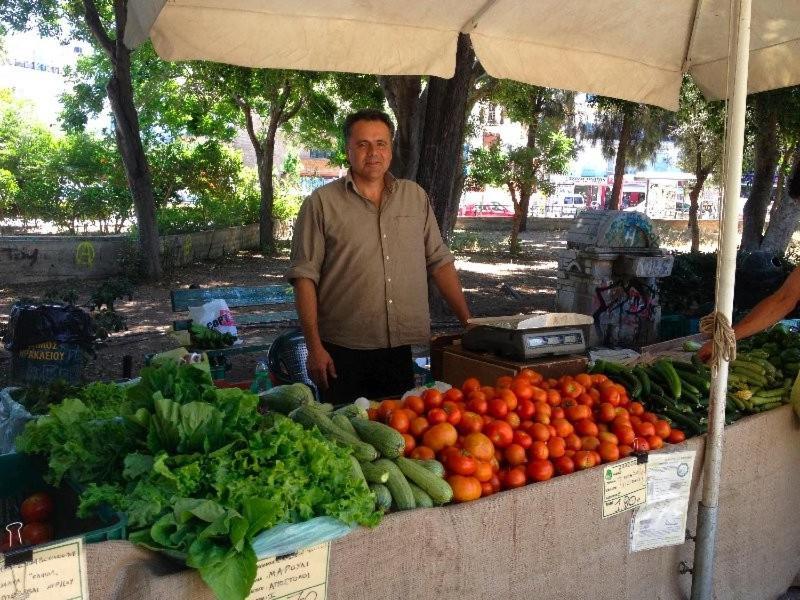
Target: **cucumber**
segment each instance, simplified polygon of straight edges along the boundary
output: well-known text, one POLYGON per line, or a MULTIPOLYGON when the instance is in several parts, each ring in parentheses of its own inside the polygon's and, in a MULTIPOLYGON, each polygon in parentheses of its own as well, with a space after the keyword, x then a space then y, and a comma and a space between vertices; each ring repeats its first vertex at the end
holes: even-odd
POLYGON ((636 376, 640 383, 642 388, 641 392, 643 397, 646 398, 650 396, 651 392, 651 384, 650 379, 645 370, 641 366, 637 366, 632 369, 633 375, 636 376))
POLYGON ((358 437, 357 433, 355 429, 352 425, 347 417, 342 414, 338 414, 334 413, 331 417, 332 422, 343 430, 348 432, 357 437, 358 437))
POLYGON ((390 491, 386 485, 379 483, 373 483, 369 484, 370 490, 375 494, 376 500, 376 507, 384 511, 388 511, 391 508, 392 498, 390 491))
POLYGON ((679 378, 681 381, 682 394, 690 393, 694 397, 698 397, 701 395, 700 390, 690 383, 686 381, 683 377, 679 376, 679 378))
POLYGON ((708 393, 710 390, 710 382, 707 378, 681 370, 676 369, 681 380, 684 384, 689 384, 698 390, 698 392, 703 392, 708 393))
POLYGON ((443 479, 417 463, 404 457, 401 457, 396 460, 397 465, 406 477, 425 491, 437 506, 449 502, 452 498, 452 490, 449 484, 443 479))
POLYGON ((366 420, 359 418, 352 418, 351 423, 362 440, 370 444, 384 457, 393 459, 402 456, 405 448, 405 441, 402 435, 392 428, 379 422, 366 420))
POLYGON ((351 461, 353 474, 355 478, 363 482, 365 486, 369 484, 368 483, 361 468, 361 466, 356 458, 351 454, 349 457, 351 461))
MULTIPOLYGON (((397 465, 390 460, 383 458, 376 461, 377 466, 387 469, 389 474, 386 485, 390 492, 393 500, 393 506, 399 510, 408 510, 416 507, 414 496, 408 481, 397 465)), ((423 466, 419 468, 424 470, 423 466)))
POLYGON ((438 476, 443 478, 445 474, 445 469, 441 462, 437 460, 433 459, 428 459, 424 460, 418 459, 410 459, 419 464, 438 476))
POLYGON ((730 363, 732 368, 738 368, 744 370, 751 371, 762 376, 766 376, 766 369, 762 365, 747 360, 743 358, 737 357, 738 358, 730 363))
POLYGON ((378 452, 373 446, 360 440, 355 436, 343 430, 333 423, 331 419, 318 410, 304 405, 291 412, 291 418, 305 427, 309 428, 316 426, 324 436, 331 440, 351 448, 355 457, 360 461, 371 461, 377 458, 378 452))
POLYGON ((675 399, 680 399, 682 390, 680 379, 671 363, 666 360, 662 359, 656 361, 653 366, 663 377, 669 387, 669 391, 675 399))
POLYGON ((384 465, 380 464, 377 462, 364 462, 360 465, 364 476, 369 483, 381 483, 385 484, 389 478, 389 471, 384 465))
POLYGON ((434 505, 432 500, 430 496, 423 490, 418 486, 410 482, 410 486, 415 499, 416 507, 421 508, 432 508, 434 505))
POLYGON ((665 409, 663 414, 670 419, 672 423, 682 429, 686 429, 687 434, 696 435, 703 432, 704 430, 698 421, 693 418, 672 409, 665 409))
POLYGON ((781 406, 783 404, 780 402, 770 402, 772 403, 763 404, 753 407, 758 412, 765 412, 781 406))
POLYGON ((360 418, 367 419, 368 415, 366 410, 354 404, 348 404, 334 411, 334 415, 342 415, 348 419, 353 418, 360 418))

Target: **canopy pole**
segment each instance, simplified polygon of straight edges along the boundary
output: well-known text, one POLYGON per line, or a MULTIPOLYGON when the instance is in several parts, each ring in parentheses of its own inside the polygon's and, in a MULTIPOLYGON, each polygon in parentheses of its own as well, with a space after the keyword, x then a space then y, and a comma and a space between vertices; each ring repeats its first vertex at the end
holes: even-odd
MULTIPOLYGON (((717 270, 716 309, 731 322, 732 315, 737 247, 739 238, 738 225, 748 72, 752 0, 733 0, 732 7, 736 16, 731 22, 733 28, 730 33, 732 41, 729 59, 728 81, 733 83, 733 92, 728 103, 724 197, 717 270)), ((729 365, 728 360, 718 352, 713 360, 716 364, 710 397, 709 424, 705 449, 703 495, 698 507, 696 547, 694 557, 691 600, 712 600, 716 530, 719 504, 719 492, 724 422, 729 365)))

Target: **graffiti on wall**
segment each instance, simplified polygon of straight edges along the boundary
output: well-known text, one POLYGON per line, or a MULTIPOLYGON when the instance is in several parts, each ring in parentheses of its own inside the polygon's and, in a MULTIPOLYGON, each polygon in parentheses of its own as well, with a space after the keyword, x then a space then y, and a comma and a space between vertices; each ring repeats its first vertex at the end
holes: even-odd
POLYGON ((641 280, 636 278, 628 280, 612 281, 595 288, 595 296, 593 304, 593 314, 596 333, 604 343, 615 343, 621 340, 637 341, 644 334, 645 326, 655 322, 657 302, 656 290, 641 280))
POLYGON ((95 249, 93 244, 87 240, 78 244, 76 248, 75 261, 77 265, 87 268, 92 268, 95 260, 95 249))
POLYGON ((38 259, 39 249, 37 248, 30 250, 24 247, 22 248, 7 247, 3 248, 0 248, 0 257, 5 256, 6 260, 10 262, 15 261, 28 261, 29 266, 35 265, 38 259))

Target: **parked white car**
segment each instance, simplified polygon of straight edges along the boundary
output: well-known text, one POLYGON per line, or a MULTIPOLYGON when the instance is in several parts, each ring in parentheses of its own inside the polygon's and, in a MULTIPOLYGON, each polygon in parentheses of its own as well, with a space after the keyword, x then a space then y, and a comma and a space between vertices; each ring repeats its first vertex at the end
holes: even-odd
POLYGON ((564 194, 553 197, 547 199, 545 211, 545 216, 552 217, 573 217, 578 213, 586 209, 586 205, 584 197, 579 194, 564 194))

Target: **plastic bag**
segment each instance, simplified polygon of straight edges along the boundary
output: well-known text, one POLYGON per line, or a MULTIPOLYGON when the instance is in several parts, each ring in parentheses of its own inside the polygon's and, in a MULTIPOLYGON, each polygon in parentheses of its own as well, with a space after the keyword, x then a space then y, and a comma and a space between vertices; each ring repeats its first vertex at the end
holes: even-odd
POLYGON ((189 307, 190 316, 194 323, 213 329, 223 334, 228 333, 237 338, 237 328, 230 310, 225 300, 221 299, 214 299, 200 306, 189 307))
POLYGON ((91 319, 87 311, 71 305, 45 304, 15 304, 11 311, 7 333, 3 340, 7 349, 12 352, 17 353, 27 347, 47 342, 51 342, 76 345, 88 352, 93 353, 93 345, 95 337, 91 319))
POLYGON ((301 523, 291 524, 281 524, 259 534, 253 541, 252 546, 259 559, 276 556, 282 556, 294 553, 300 550, 340 538, 351 532, 354 528, 336 519, 322 516, 301 523))
POLYGON ((436 389, 440 392, 443 393, 452 388, 450 384, 440 381, 436 381, 431 384, 429 384, 415 388, 404 393, 401 399, 404 399, 409 396, 421 396, 426 390, 431 388, 436 389))
POLYGON ((19 388, 12 388, 10 387, 0 390, 0 454, 5 454, 15 452, 15 439, 23 430, 27 422, 34 418, 22 405, 11 398, 11 392, 19 388))

